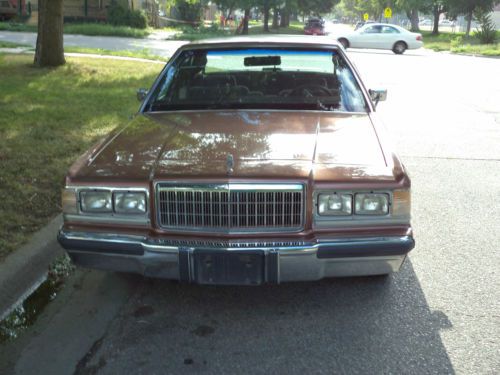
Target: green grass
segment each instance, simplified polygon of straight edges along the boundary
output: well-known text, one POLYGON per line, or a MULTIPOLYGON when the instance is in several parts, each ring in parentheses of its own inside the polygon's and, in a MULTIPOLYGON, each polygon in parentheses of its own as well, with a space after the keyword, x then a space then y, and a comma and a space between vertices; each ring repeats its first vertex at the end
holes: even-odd
POLYGON ((123 50, 110 50, 95 48, 89 48, 68 46, 65 48, 65 52, 74 53, 94 54, 101 55, 113 56, 128 57, 138 58, 151 60, 162 61, 167 62, 168 58, 152 54, 148 49, 144 49, 139 51, 123 50))
MULTIPOLYGON (((66 23, 64 26, 64 34, 76 34, 92 36, 112 36, 138 38, 144 38, 151 33, 151 29, 138 29, 125 26, 114 26, 106 24, 90 23, 66 23)), ((20 23, 0 22, 0 30, 9 31, 37 32, 37 28, 36 26, 20 23)))
MULTIPOLYGON (((424 47, 436 51, 449 51, 453 53, 461 53, 482 55, 489 56, 500 56, 500 43, 492 44, 481 44, 477 37, 473 34, 466 38, 464 33, 446 33, 442 32, 436 36, 437 35, 432 35, 430 31, 424 31, 422 32, 424 43, 424 47)), ((500 40, 500 31, 497 31, 497 40, 500 40)))
POLYGON ((5 22, 0 22, 0 31, 6 31, 27 32, 37 32, 37 26, 24 24, 25 23, 5 22))
POLYGON ((135 94, 137 88, 150 86, 163 65, 127 61, 109 60, 104 63, 100 60, 85 58, 67 58, 67 65, 54 69, 38 69, 33 67, 31 55, 0 54, 0 69, 2 73, 0 103, 0 199, 0 260, 26 242, 31 234, 43 226, 60 211, 60 192, 67 169, 77 157, 112 129, 126 123, 129 117, 139 106, 135 94))

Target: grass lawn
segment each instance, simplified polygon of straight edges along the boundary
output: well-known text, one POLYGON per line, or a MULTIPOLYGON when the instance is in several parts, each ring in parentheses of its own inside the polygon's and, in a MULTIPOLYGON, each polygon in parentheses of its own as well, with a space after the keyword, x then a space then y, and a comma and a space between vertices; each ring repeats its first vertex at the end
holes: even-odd
POLYGON ((115 127, 126 123, 129 117, 139 106, 135 94, 137 88, 150 86, 163 65, 127 61, 90 59, 86 58, 68 58, 65 66, 54 69, 37 69, 32 66, 33 55, 20 55, 0 54, 0 69, 2 73, 0 103, 0 199, 0 260, 24 243, 31 234, 43 226, 60 211, 60 192, 67 169, 75 159, 95 142, 115 127))
MULTIPOLYGON (((437 35, 438 36, 432 35, 430 31, 422 31, 424 43, 424 47, 436 51, 449 51, 453 53, 460 53, 475 54, 489 56, 500 56, 500 43, 492 44, 480 44, 480 41, 473 35, 467 38, 464 33, 448 33, 442 32, 437 35)), ((497 31, 497 40, 500 40, 500 31, 497 31)))
MULTIPOLYGON (((76 34, 94 36, 113 36, 137 38, 143 38, 147 36, 151 33, 152 29, 138 29, 125 26, 114 26, 106 24, 90 23, 66 23, 64 26, 64 34, 76 34)), ((0 22, 0 30, 11 31, 37 32, 37 27, 33 25, 29 25, 21 23, 0 22)))

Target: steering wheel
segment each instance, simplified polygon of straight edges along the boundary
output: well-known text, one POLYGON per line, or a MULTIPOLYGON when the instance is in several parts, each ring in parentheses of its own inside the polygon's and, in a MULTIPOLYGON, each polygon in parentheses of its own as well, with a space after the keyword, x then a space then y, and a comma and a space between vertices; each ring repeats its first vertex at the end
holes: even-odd
POLYGON ((323 86, 316 84, 304 84, 296 87, 290 90, 283 90, 279 95, 288 96, 298 96, 300 95, 308 97, 325 96, 330 96, 332 95, 331 91, 327 88, 323 86))

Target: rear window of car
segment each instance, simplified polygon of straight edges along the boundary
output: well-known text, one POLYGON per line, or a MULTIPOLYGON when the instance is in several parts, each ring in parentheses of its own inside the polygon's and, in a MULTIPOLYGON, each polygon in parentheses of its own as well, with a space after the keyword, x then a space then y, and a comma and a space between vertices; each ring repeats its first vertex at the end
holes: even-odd
POLYGON ((164 73, 146 108, 150 111, 160 111, 206 109, 272 109, 365 112, 367 107, 362 91, 344 58, 335 50, 290 49, 278 48, 243 48, 237 49, 193 50, 182 52, 164 73))

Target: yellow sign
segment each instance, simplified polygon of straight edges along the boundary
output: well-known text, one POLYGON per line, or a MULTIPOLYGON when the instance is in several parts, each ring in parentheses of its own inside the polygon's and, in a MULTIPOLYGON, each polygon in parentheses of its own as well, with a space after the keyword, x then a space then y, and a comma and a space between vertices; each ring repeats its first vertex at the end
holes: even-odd
POLYGON ((384 17, 387 18, 392 18, 392 9, 388 7, 384 9, 384 17))
POLYGON ((364 21, 367 21, 369 18, 369 14, 367 13, 366 12, 363 16, 364 21))

